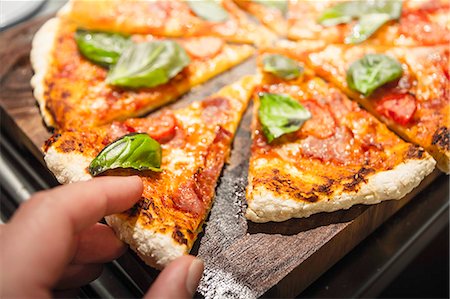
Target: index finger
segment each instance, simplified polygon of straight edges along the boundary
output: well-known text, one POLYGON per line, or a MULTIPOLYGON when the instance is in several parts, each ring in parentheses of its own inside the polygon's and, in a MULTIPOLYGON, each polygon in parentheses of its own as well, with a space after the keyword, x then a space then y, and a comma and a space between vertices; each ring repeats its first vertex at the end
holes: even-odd
POLYGON ((2 253, 9 257, 5 261, 6 271, 9 260, 13 269, 12 273, 20 273, 19 281, 51 287, 73 256, 75 248, 74 236, 81 230, 92 225, 106 215, 123 211, 131 207, 141 196, 143 187, 141 179, 137 177, 102 177, 86 182, 72 184, 59 187, 52 190, 40 192, 32 196, 29 201, 22 205, 4 229, 3 240, 5 245, 2 253), (37 276, 35 271, 28 271, 31 269, 46 269, 45 273, 41 273, 37 276))
MULTIPOLYGON (((73 232, 76 233, 83 229, 92 225, 107 215, 121 212, 131 207, 140 197, 142 193, 142 181, 138 176, 131 177, 101 177, 85 182, 81 182, 58 187, 50 191, 41 192, 33 196, 37 201, 54 201, 55 213, 62 213, 71 220, 72 224, 73 232)), ((51 206, 52 202, 47 203, 51 206)))

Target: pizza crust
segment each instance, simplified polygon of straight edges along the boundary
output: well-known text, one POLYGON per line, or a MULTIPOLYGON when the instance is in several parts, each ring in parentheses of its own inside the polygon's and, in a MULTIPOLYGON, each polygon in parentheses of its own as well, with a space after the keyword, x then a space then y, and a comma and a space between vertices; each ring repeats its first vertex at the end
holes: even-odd
POLYGON ((53 116, 46 108, 45 93, 45 79, 48 69, 51 64, 51 53, 53 49, 56 36, 59 26, 60 21, 56 18, 52 18, 45 23, 36 33, 32 41, 32 47, 30 55, 30 61, 35 73, 31 80, 31 85, 34 90, 34 96, 38 102, 41 113, 45 122, 48 126, 55 127, 55 122, 53 116))
POLYGON ((189 253, 186 245, 176 243, 170 234, 163 234, 142 226, 142 225, 138 222, 131 226, 129 221, 123 219, 117 215, 105 216, 106 223, 113 228, 117 236, 131 247, 147 265, 158 269, 162 269, 171 262, 177 258, 189 253))
MULTIPOLYGON (((297 201, 277 194, 260 185, 255 189, 249 189, 248 207, 246 211, 246 218, 254 222, 259 222, 259 223, 272 221, 279 222, 294 218, 308 217, 313 214, 321 212, 330 212, 342 209, 348 209, 352 206, 358 204, 375 204, 385 200, 400 199, 403 197, 419 184, 425 177, 433 171, 436 163, 428 154, 426 157, 420 160, 410 160, 397 166, 391 170, 380 172, 368 178, 367 183, 363 184, 357 192, 345 192, 337 194, 327 199, 323 199, 313 203, 302 201, 297 201)), ((249 183, 253 178, 249 176, 249 183)))

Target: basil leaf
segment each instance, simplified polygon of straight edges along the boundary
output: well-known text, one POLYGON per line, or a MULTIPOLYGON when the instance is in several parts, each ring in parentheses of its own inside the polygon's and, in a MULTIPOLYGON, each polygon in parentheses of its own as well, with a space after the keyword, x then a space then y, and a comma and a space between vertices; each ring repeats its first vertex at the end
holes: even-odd
POLYGON ((299 103, 287 95, 266 93, 259 94, 260 105, 258 113, 261 124, 265 135, 269 143, 275 139, 287 133, 297 131, 307 119, 311 118, 311 113, 299 103))
POLYGON ((104 148, 90 164, 89 171, 94 177, 108 170, 129 168, 140 171, 145 170, 150 170, 158 172, 162 171, 160 167, 162 156, 162 151, 159 143, 153 139, 148 135, 144 133, 133 133, 124 136, 108 145, 104 148))
POLYGON ((402 0, 380 0, 376 1, 368 0, 363 1, 348 1, 337 4, 325 10, 319 18, 318 21, 321 25, 328 27, 351 22, 354 19, 360 19, 353 29, 350 35, 345 39, 345 43, 358 43, 364 41, 379 29, 382 25, 391 20, 400 19, 402 8, 402 0))
POLYGON ((344 43, 347 44, 354 44, 363 42, 373 34, 382 26, 388 21, 390 20, 390 16, 387 14, 369 14, 361 17, 358 22, 352 29, 350 35, 345 38, 344 43))
POLYGON ((303 68, 294 60, 282 55, 278 54, 268 54, 263 59, 263 71, 271 73, 278 77, 289 80, 293 79, 298 78, 303 71, 303 68))
POLYGON ((117 63, 110 71, 106 79, 107 83, 112 85, 135 88, 142 87, 154 87, 165 83, 175 76, 185 67, 190 63, 189 57, 183 47, 174 41, 165 40, 163 41, 155 41, 135 44, 125 49, 117 63))
POLYGON ((364 57, 352 63, 347 72, 347 82, 350 88, 359 92, 366 96, 368 96, 377 88, 385 84, 401 77, 403 72, 401 64, 395 59, 383 54, 366 54, 364 57))
POLYGON ((261 4, 267 7, 272 8, 278 9, 285 17, 288 11, 288 1, 286 0, 253 0, 253 2, 256 2, 261 4))
POLYGON ((326 9, 318 19, 318 23, 322 25, 327 27, 334 26, 340 24, 348 23, 353 20, 353 18, 359 17, 362 13, 362 10, 364 10, 366 1, 347 1, 345 2, 339 3, 326 9))
POLYGON ((75 34, 75 40, 79 50, 82 55, 91 61, 100 65, 107 67, 116 63, 124 49, 131 44, 130 38, 114 33, 96 32, 78 29, 75 34))
POLYGON ((193 0, 191 1, 187 1, 187 3, 194 14, 203 19, 208 21, 217 22, 223 22, 229 19, 229 15, 227 11, 221 6, 221 4, 216 1, 212 0, 193 0))

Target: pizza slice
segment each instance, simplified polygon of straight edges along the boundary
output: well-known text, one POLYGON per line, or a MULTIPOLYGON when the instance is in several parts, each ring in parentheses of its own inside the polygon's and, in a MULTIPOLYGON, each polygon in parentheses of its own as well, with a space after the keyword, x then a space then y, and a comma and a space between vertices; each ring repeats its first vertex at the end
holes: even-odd
POLYGON ((396 47, 390 48, 370 46, 362 46, 354 47, 342 45, 330 45, 322 50, 308 55, 307 62, 318 75, 335 84, 350 97, 359 103, 389 126, 394 131, 406 140, 422 146, 436 159, 439 168, 448 174, 450 170, 450 111, 449 50, 448 46, 421 47, 410 48, 396 47))
POLYGON ((44 24, 34 37, 31 59, 35 74, 32 80, 35 97, 38 101, 46 124, 59 129, 75 129, 105 124, 118 120, 139 116, 176 99, 191 88, 238 64, 254 53, 253 47, 246 45, 227 44, 222 39, 215 37, 186 38, 173 40, 146 35, 137 35, 125 36, 113 33, 81 30, 75 24, 63 19, 54 18, 44 24))
POLYGON ((245 13, 238 8, 232 0, 209 1, 211 0, 161 1, 119 0, 96 1, 72 0, 61 10, 59 15, 63 17, 68 18, 84 28, 99 30, 105 30, 130 34, 136 33, 170 37, 205 36, 216 36, 232 42, 260 45, 271 43, 275 39, 275 35, 263 27, 250 22, 245 13))
POLYGON ((246 194, 248 206, 246 212, 247 219, 256 222, 281 221, 296 217, 307 217, 312 214, 347 209, 356 204, 375 204, 385 200, 400 199, 414 188, 434 169, 435 163, 432 157, 420 147, 406 142, 390 131, 378 120, 349 99, 339 90, 318 77, 293 57, 273 53, 263 53, 259 62, 265 76, 261 84, 255 88, 251 156, 249 164, 248 185, 246 194))
POLYGON ((174 259, 189 252, 193 245, 211 208, 216 183, 229 154, 232 140, 242 115, 246 108, 254 86, 254 77, 248 76, 233 84, 225 87, 215 94, 200 102, 195 102, 186 108, 175 110, 165 109, 146 118, 131 119, 81 131, 69 131, 55 135, 49 139, 44 147, 46 164, 61 184, 91 179, 92 175, 134 171, 141 176, 144 186, 142 198, 134 207, 123 213, 107 217, 108 224, 113 227, 120 238, 131 246, 146 263, 157 268, 163 267, 174 259))
POLYGON ((312 1, 297 1, 281 0, 277 1, 255 0, 247 1, 235 0, 241 7, 255 16, 261 22, 279 34, 293 40, 320 40, 328 43, 355 44, 367 41, 372 44, 381 45, 409 46, 446 44, 450 43, 450 21, 448 17, 450 6, 448 1, 442 0, 381 0, 373 1, 369 0, 347 1, 332 0, 312 1))

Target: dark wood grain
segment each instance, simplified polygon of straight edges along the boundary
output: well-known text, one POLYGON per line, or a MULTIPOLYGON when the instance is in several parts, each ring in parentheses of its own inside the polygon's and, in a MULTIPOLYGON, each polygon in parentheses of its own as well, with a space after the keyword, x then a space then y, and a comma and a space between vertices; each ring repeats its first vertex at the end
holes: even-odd
MULTIPOLYGON (((248 109, 237 133, 229 163, 224 169, 216 191, 216 200, 206 225, 204 234, 197 243, 193 251, 205 261, 206 269, 199 290, 206 298, 252 298, 264 295, 271 297, 290 297, 298 294, 362 240, 427 186, 440 174, 436 171, 417 188, 402 200, 386 202, 372 206, 355 206, 348 210, 314 215, 305 219, 295 219, 279 223, 256 224, 247 222, 243 216, 245 205, 245 187, 247 182, 248 160, 250 152, 250 129, 251 109, 248 109)), ((51 135, 51 131, 43 124, 29 82, 33 73, 29 61, 32 36, 47 18, 41 18, 0 34, 0 103, 29 140, 24 140, 38 159, 42 159, 41 145, 51 135)), ((205 97, 246 74, 253 73, 255 69, 254 58, 193 90, 171 106, 176 108, 205 97)), ((144 291, 154 278, 151 274, 148 279, 139 270, 130 275, 144 291)), ((142 264, 142 269, 148 269, 142 264)))

